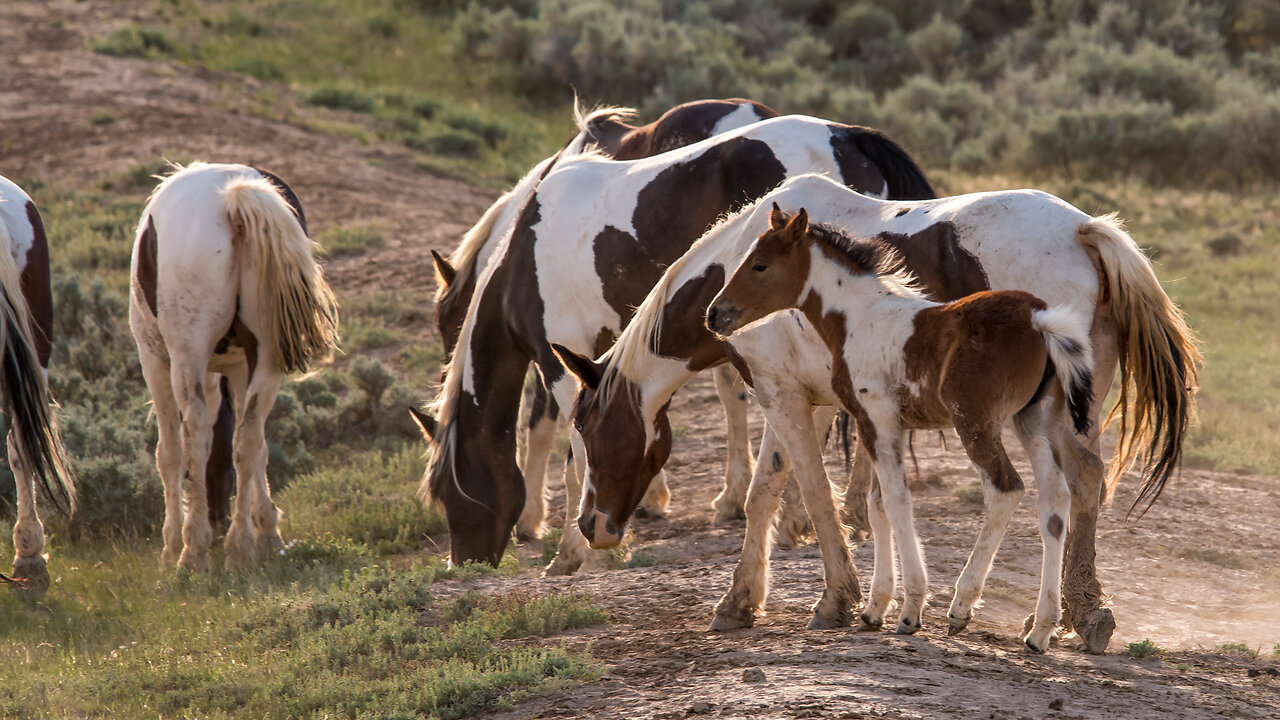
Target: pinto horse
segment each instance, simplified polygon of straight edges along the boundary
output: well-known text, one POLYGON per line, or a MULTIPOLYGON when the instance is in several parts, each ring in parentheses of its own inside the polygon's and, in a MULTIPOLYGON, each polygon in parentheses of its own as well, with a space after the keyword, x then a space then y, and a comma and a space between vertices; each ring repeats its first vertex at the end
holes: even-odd
MULTIPOLYGON (((560 406, 568 408, 576 389, 551 348, 552 341, 579 352, 596 353, 607 347, 662 271, 722 215, 763 194, 791 175, 814 171, 828 171, 856 189, 917 197, 933 194, 916 165, 901 149, 876 131, 799 116, 786 116, 756 123, 653 158, 621 162, 590 155, 566 159, 542 179, 511 234, 505 237, 480 278, 443 385, 430 415, 417 414, 430 443, 431 459, 420 492, 443 503, 451 532, 452 561, 482 560, 497 565, 524 502, 522 477, 515 461, 514 425, 526 367, 532 361, 560 406)), ((552 572, 571 572, 586 560, 586 544, 575 523, 568 522, 552 572)), ((621 460, 651 470, 645 486, 658 470, 641 455, 621 460)), ((567 482, 580 484, 584 467, 577 463, 567 482)), ((581 440, 574 435, 575 456, 582 456, 581 440)), ((579 487, 569 486, 569 497, 578 498, 579 487)))
POLYGON ((144 208, 132 256, 130 322, 158 420, 157 464, 165 489, 165 510, 163 563, 206 572, 212 536, 206 504, 206 471, 221 374, 227 378, 234 405, 233 461, 237 484, 235 509, 224 544, 229 568, 247 568, 282 545, 266 475, 267 450, 264 427, 285 374, 305 371, 337 346, 337 304, 313 255, 314 245, 305 232, 298 198, 279 177, 242 165, 195 163, 164 178, 144 208))
MULTIPOLYGON (((695 101, 676 106, 648 125, 636 127, 623 122, 635 112, 627 108, 601 108, 584 116, 575 104, 575 116, 579 132, 558 154, 539 163, 511 190, 496 200, 464 237, 448 260, 433 250, 437 281, 436 321, 447 357, 453 352, 479 274, 502 239, 509 232, 538 183, 558 161, 591 149, 615 160, 636 160, 678 148, 777 115, 771 108, 745 99, 695 101)), ((545 480, 547 465, 559 424, 560 410, 543 384, 535 381, 528 419, 526 451, 521 467, 526 486, 526 502, 516 525, 517 537, 523 540, 541 537, 545 527, 547 503, 545 480)), ((746 397, 741 379, 731 365, 715 372, 716 389, 724 407, 728 426, 725 490, 715 504, 717 521, 740 516, 754 462, 747 433, 746 397)), ((650 487, 653 514, 662 514, 669 496, 664 483, 654 482, 650 487)))
POLYGON ((47 383, 53 324, 48 247, 42 220, 31 198, 14 183, 0 175, 0 292, 4 293, 0 309, 0 393, 3 411, 11 424, 7 439, 7 456, 17 489, 17 516, 12 533, 15 550, 12 582, 29 593, 40 595, 48 589, 50 579, 43 554, 44 532, 35 504, 37 487, 58 511, 70 517, 75 508, 75 482, 51 412, 47 383))
MULTIPOLYGON (((869 602, 861 617, 865 626, 880 628, 895 588, 893 548, 898 545, 906 593, 897 633, 911 634, 919 630, 928 585, 925 565, 914 526, 902 455, 908 430, 954 428, 983 481, 987 518, 957 584, 949 613, 952 632, 967 625, 1008 523, 1025 489, 1005 450, 999 434, 1010 420, 1023 445, 1030 449, 1039 492, 1040 532, 1044 548, 1039 602, 1024 644, 1033 651, 1045 653, 1061 612, 1062 557, 1070 494, 1057 458, 1063 434, 1088 434, 1092 354, 1085 321, 1066 306, 1052 307, 1023 291, 984 291, 950 303, 931 302, 913 287, 914 279, 902 269, 902 258, 882 240, 858 241, 824 226, 810 225, 804 208, 789 218, 774 204, 770 229, 758 238, 707 310, 707 327, 721 338, 776 311, 791 308, 801 311, 827 347, 821 360, 830 364, 829 382, 844 409, 854 418, 861 443, 875 463, 877 481, 868 502, 874 534, 875 562, 869 602)), ((756 356, 751 362, 791 363, 791 358, 756 356)))
MULTIPOLYGON (((1104 650, 1115 626, 1094 569, 1096 518, 1126 466, 1141 453, 1146 478, 1139 498, 1154 500, 1177 464, 1192 404, 1199 355, 1180 311, 1167 297, 1137 246, 1113 218, 1093 218, 1058 198, 1034 190, 982 193, 918 202, 886 202, 853 193, 827 177, 805 176, 793 179, 709 231, 659 280, 613 348, 596 362, 582 356, 569 364, 584 384, 571 414, 582 433, 593 484, 585 492, 578 525, 595 548, 618 543, 647 479, 627 458, 654 455, 659 466, 666 450, 655 441, 667 428, 667 407, 672 394, 702 368, 729 361, 753 349, 796 359, 785 375, 767 377, 767 360, 752 364, 752 383, 769 419, 763 384, 801 406, 839 404, 829 384, 828 358, 812 350, 824 346, 802 315, 782 313, 737 334, 728 346, 702 326, 707 306, 724 285, 726 268, 735 268, 754 239, 769 228, 770 204, 808 208, 811 218, 893 246, 929 297, 946 302, 985 290, 1027 290, 1055 306, 1065 305, 1090 321, 1094 386, 1087 454, 1072 443, 1063 459, 1072 493, 1064 587, 1072 626, 1096 653, 1104 650), (1098 413, 1119 364, 1123 400, 1112 409, 1120 416, 1122 432, 1108 476, 1092 456, 1099 451, 1098 413), (748 346, 749 336, 765 339, 748 346)), ((750 626, 765 599, 770 521, 777 509, 778 478, 790 463, 805 495, 806 509, 817 527, 835 527, 835 504, 826 491, 819 444, 793 413, 767 425, 752 486, 747 503, 747 541, 732 590, 718 609, 713 628, 750 626)), ((842 537, 819 534, 828 586, 836 599, 820 606, 815 625, 841 624, 846 618, 833 610, 859 600, 852 562, 842 537)), ((846 503, 866 503, 851 490, 846 503)))

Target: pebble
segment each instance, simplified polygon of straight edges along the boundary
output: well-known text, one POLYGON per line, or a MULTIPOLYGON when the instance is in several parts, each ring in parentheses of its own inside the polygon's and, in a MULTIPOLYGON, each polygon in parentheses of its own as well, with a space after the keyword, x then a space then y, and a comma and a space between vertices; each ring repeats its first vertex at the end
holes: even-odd
POLYGON ((706 714, 711 712, 711 704, 700 701, 694 703, 689 707, 688 712, 690 714, 706 714))
POLYGON ((753 683, 766 682, 766 676, 763 670, 758 668, 748 668, 743 671, 742 678, 744 682, 753 683))
POLYGON ((1059 711, 1063 709, 1065 702, 1062 698, 1056 698, 1050 702, 1048 706, 1050 710, 1059 711))

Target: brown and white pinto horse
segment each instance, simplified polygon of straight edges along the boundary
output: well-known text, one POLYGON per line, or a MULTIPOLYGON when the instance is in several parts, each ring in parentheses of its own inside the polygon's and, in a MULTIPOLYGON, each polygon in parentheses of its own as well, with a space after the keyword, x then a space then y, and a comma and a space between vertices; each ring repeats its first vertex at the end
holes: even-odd
MULTIPOLYGON (((551 349, 552 341, 584 353, 601 352, 628 321, 633 308, 672 261, 722 215, 763 194, 789 176, 814 171, 829 172, 855 188, 907 197, 932 194, 917 166, 901 149, 875 131, 798 116, 769 119, 653 158, 620 162, 589 155, 562 160, 539 184, 512 234, 504 239, 481 277, 432 416, 419 416, 431 444, 431 458, 421 490, 444 504, 451 532, 453 561, 481 560, 497 564, 524 502, 522 477, 515 462, 514 426, 526 366, 533 361, 561 407, 569 407, 575 385, 551 349)), ((588 548, 573 522, 565 529, 559 556, 548 572, 571 572, 584 562, 588 548)), ((622 461, 644 466, 642 457, 627 457, 622 461)), ((581 482, 580 466, 569 481, 581 482)), ((575 439, 575 455, 582 456, 580 440, 575 439)), ((579 487, 570 487, 570 497, 578 497, 579 487)))
POLYGON ((15 184, 0 175, 0 345, 0 396, 11 427, 7 439, 7 456, 17 490, 17 515, 13 530, 15 553, 12 582, 21 589, 39 596, 48 589, 50 579, 42 553, 44 546, 43 526, 36 510, 35 500, 37 487, 57 510, 69 516, 75 509, 74 479, 54 421, 47 384, 48 366, 52 345, 53 316, 48 247, 42 220, 31 198, 15 184))
MULTIPOLYGON (((1066 305, 1091 321, 1095 382, 1088 453, 1071 452, 1064 459, 1072 491, 1064 588, 1072 626, 1097 653, 1105 649, 1115 625, 1096 576, 1094 540, 1098 513, 1124 469, 1143 448, 1146 479, 1141 497, 1154 497, 1177 464, 1191 407, 1199 355, 1179 310, 1163 292, 1146 258, 1113 218, 1093 218, 1054 196, 1032 190, 982 193, 918 202, 885 202, 854 193, 822 176, 796 177, 712 229, 663 275, 616 343, 597 363, 583 357, 568 365, 585 381, 571 416, 582 429, 592 481, 585 494, 578 524, 595 548, 618 543, 647 479, 627 458, 656 454, 656 465, 666 459, 657 440, 666 430, 669 398, 698 371, 749 351, 748 337, 756 337, 760 353, 782 354, 795 360, 785 375, 770 378, 758 369, 747 381, 803 404, 839 404, 829 382, 829 359, 817 360, 823 344, 801 314, 781 313, 738 333, 728 346, 702 326, 706 307, 723 286, 726 268, 735 268, 755 238, 769 228, 770 204, 807 209, 815 220, 893 245, 928 296, 945 302, 990 289, 1032 291, 1051 305, 1066 305), (1099 450, 1099 411, 1118 364, 1127 402, 1113 409, 1124 418, 1118 454, 1104 483, 1104 468, 1090 457, 1099 450)), ((733 603, 718 612, 715 628, 751 625, 766 596, 769 529, 788 465, 806 483, 805 507, 818 527, 835 525, 835 502, 824 492, 821 449, 812 432, 793 422, 780 428, 769 422, 747 502, 747 536, 760 544, 744 546, 743 572, 735 573, 733 603), (828 512, 832 523, 817 521, 828 512)), ((825 539, 819 534, 829 586, 839 593, 856 592, 851 559, 840 536, 825 539)), ((866 487, 856 496, 852 489, 846 503, 865 503, 866 487)), ((817 624, 838 623, 839 616, 815 617, 817 624)), ((855 595, 842 600, 846 608, 859 598, 855 595)))
MULTIPOLYGON (((896 632, 909 635, 919 630, 928 586, 925 565, 915 530, 903 463, 906 434, 911 430, 954 428, 982 480, 988 516, 957 584, 949 613, 953 633, 968 623, 1003 535, 1025 488, 1002 446, 1001 430, 1010 420, 1023 445, 1030 449, 1038 490, 1043 557, 1040 594, 1033 625, 1025 637, 1026 646, 1037 653, 1046 651, 1061 612, 1062 557, 1071 494, 1057 460, 1072 427, 1080 434, 1088 434, 1092 355, 1085 319, 1066 306, 1049 307, 1037 297, 1022 291, 981 292, 947 304, 930 301, 916 290, 897 253, 880 240, 856 241, 825 226, 810 225, 804 208, 789 218, 774 204, 770 229, 760 236, 707 309, 707 327, 722 337, 781 309, 798 308, 826 345, 820 360, 830 365, 829 384, 856 423, 860 443, 874 461, 877 478, 869 502, 875 548, 875 563, 869 601, 861 619, 869 627, 880 628, 896 585, 892 548, 897 544, 905 583, 905 600, 896 632)), ((791 357, 756 355, 746 363, 753 373, 763 364, 783 364, 768 374, 790 372, 791 357)), ((798 422, 810 422, 809 408, 800 408, 798 422)))
POLYGON ((336 346, 338 325, 336 302, 313 255, 313 243, 305 234, 298 198, 279 178, 246 166, 195 163, 163 179, 144 208, 132 256, 130 321, 158 421, 157 465, 166 490, 163 563, 205 572, 212 536, 206 504, 206 464, 209 458, 214 405, 220 393, 218 375, 227 377, 235 407, 234 462, 237 484, 236 506, 225 541, 228 567, 245 568, 282 546, 266 476, 267 450, 264 428, 284 374, 305 371, 336 346))
MULTIPOLYGON (((433 250, 437 279, 436 320, 447 358, 452 354, 479 274, 492 255, 502 237, 511 232, 519 214, 539 182, 559 160, 593 150, 615 160, 636 160, 672 150, 777 115, 770 107, 745 99, 695 101, 674 107, 650 124, 637 127, 623 121, 635 113, 629 108, 602 108, 585 115, 575 106, 578 134, 559 153, 539 163, 513 188, 496 200, 464 237, 448 260, 433 250)), ((528 416, 525 455, 521 466, 526 488, 525 506, 515 526, 518 539, 540 538, 545 528, 547 500, 545 486, 547 465, 560 422, 560 410, 543 384, 534 381, 532 402, 528 416)), ((728 428, 725 490, 715 504, 717 521, 740 516, 754 462, 747 430, 745 388, 735 369, 726 365, 715 374, 717 391, 724 406, 728 428)), ((660 515, 664 511, 668 494, 664 481, 650 485, 651 513, 660 515)))

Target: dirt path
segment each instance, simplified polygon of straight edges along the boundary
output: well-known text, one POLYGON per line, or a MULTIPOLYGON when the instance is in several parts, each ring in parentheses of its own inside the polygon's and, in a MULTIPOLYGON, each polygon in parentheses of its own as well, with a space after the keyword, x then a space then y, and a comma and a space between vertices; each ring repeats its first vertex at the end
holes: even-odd
MULTIPOLYGON (((811 631, 803 629, 821 589, 821 567, 815 546, 776 551, 768 616, 754 629, 724 634, 705 633, 712 608, 727 585, 741 543, 742 523, 712 527, 708 510, 723 471, 723 425, 710 381, 700 377, 674 404, 676 443, 670 470, 675 497, 669 519, 639 525, 636 540, 653 566, 567 578, 495 577, 441 584, 440 592, 578 591, 609 609, 614 623, 547 641, 585 648, 607 669, 601 683, 560 691, 493 714, 498 717, 738 717, 1041 718, 1183 717, 1280 718, 1280 657, 1272 652, 1280 637, 1280 480, 1241 473, 1183 472, 1149 516, 1137 523, 1123 518, 1136 484, 1127 483, 1099 526, 1099 573, 1112 598, 1118 629, 1107 657, 1084 656, 1068 638, 1042 658, 1023 654, 1016 636, 1034 603, 1040 561, 1033 489, 1021 505, 988 583, 985 605, 963 636, 945 638, 944 607, 979 524, 980 507, 954 495, 976 481, 954 439, 945 453, 932 438, 917 438, 922 483, 915 500, 918 525, 930 563, 933 596, 921 635, 908 638, 853 630, 811 631), (1172 652, 1163 658, 1132 659, 1122 654, 1126 644, 1147 638, 1172 652), (1226 642, 1261 650, 1259 659, 1216 651, 1226 642), (743 679, 752 668, 763 671, 762 682, 743 679)), ((107 31, 130 5, 99 2, 1 5, 0 84, 0 173, 85 189, 120 177, 159 156, 256 163, 283 174, 301 195, 314 226, 372 221, 387 228, 388 243, 364 256, 329 263, 328 272, 342 297, 393 288, 433 289, 429 248, 448 249, 496 194, 419 171, 405 150, 316 133, 303 124, 305 109, 283 112, 275 120, 252 114, 257 82, 161 62, 109 58, 85 52, 88 37, 107 31)), ((870 547, 855 554, 864 576, 870 567, 870 547)), ((520 549, 530 565, 541 550, 535 545, 520 549)))

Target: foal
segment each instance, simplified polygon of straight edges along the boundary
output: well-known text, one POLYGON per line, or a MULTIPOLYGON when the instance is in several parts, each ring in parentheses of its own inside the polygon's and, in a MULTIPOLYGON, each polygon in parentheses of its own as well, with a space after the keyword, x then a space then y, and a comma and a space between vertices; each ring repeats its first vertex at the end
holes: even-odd
POLYGON ((233 460, 237 483, 236 505, 225 543, 228 566, 245 568, 283 544, 278 531, 278 511, 271 501, 266 475, 267 454, 264 426, 285 374, 304 371, 335 347, 338 323, 336 302, 313 255, 313 244, 304 231, 302 210, 295 195, 279 178, 246 166, 196 163, 165 178, 144 208, 133 252, 131 274, 130 321, 158 421, 157 463, 165 489, 164 566, 177 562, 191 570, 206 571, 212 536, 206 505, 206 463, 210 453, 213 402, 220 394, 216 373, 228 378, 234 404, 235 423, 233 460))
POLYGON ((1030 451, 1039 491, 1040 530, 1044 548, 1040 594, 1033 625, 1024 639, 1029 650, 1045 652, 1061 613, 1062 559, 1071 492, 1051 448, 1050 436, 1069 422, 1079 434, 1087 433, 1091 385, 1091 348, 1086 324, 1065 308, 1049 308, 1040 299, 1022 291, 982 292, 948 304, 931 302, 912 288, 912 278, 901 270, 901 257, 881 242, 858 242, 820 226, 810 226, 805 209, 788 219, 774 204, 769 230, 760 236, 707 311, 707 328, 723 336, 786 307, 799 309, 822 337, 832 356, 831 387, 855 420, 860 438, 875 464, 878 484, 868 501, 875 542, 875 562, 870 598, 861 618, 866 626, 880 627, 894 591, 893 546, 899 547, 905 584, 905 600, 897 632, 904 635, 918 631, 927 590, 926 570, 913 523, 911 502, 902 465, 903 441, 908 430, 954 427, 982 479, 988 514, 973 551, 961 575, 948 613, 953 633, 967 624, 1011 515, 1023 493, 1023 483, 1009 461, 999 435, 1008 419, 1030 451))

